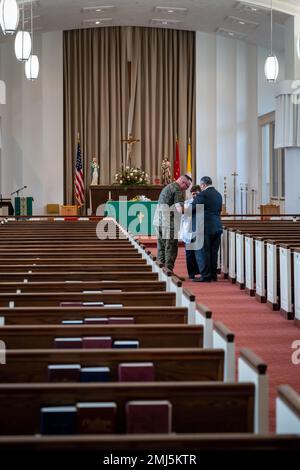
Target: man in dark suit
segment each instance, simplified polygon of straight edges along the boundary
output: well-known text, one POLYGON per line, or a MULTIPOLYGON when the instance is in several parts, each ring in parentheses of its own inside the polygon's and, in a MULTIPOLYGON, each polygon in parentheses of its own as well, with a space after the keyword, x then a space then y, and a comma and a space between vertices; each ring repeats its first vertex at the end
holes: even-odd
POLYGON ((216 190, 212 184, 212 179, 207 176, 203 176, 200 182, 201 192, 197 195, 192 204, 193 208, 193 230, 196 230, 196 216, 197 204, 202 204, 204 207, 204 240, 202 248, 195 251, 195 255, 201 276, 202 277, 193 279, 193 282, 206 282, 217 281, 217 265, 218 253, 220 245, 222 230, 222 225, 220 216, 222 208, 222 195, 216 190))

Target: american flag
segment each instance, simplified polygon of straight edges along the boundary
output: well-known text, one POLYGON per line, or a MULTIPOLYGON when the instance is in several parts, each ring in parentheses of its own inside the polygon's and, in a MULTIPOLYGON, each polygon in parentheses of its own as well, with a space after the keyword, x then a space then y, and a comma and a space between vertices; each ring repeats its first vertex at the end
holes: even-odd
POLYGON ((83 171, 82 162, 81 151, 80 142, 78 138, 77 149, 76 163, 75 170, 75 177, 74 181, 75 187, 75 197, 79 205, 83 205, 85 200, 84 191, 84 182, 83 171))

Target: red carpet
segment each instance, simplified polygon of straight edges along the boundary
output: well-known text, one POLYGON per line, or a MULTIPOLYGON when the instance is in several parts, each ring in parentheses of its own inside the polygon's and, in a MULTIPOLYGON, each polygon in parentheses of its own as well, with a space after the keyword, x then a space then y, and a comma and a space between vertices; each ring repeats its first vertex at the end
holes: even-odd
MULTIPOLYGON (((293 365, 291 361, 292 352, 291 345, 293 341, 300 340, 300 329, 296 327, 292 321, 287 321, 277 312, 271 311, 265 304, 261 304, 227 280, 219 279, 218 283, 194 283, 188 280, 183 285, 195 294, 198 301, 208 306, 212 311, 214 320, 221 321, 235 333, 237 354, 240 348, 245 347, 249 348, 262 358, 268 366, 270 389, 270 430, 275 431, 275 409, 276 387, 282 384, 289 384, 300 394, 300 365, 293 365)), ((184 248, 180 248, 175 268, 175 272, 182 276, 187 276, 184 248)))

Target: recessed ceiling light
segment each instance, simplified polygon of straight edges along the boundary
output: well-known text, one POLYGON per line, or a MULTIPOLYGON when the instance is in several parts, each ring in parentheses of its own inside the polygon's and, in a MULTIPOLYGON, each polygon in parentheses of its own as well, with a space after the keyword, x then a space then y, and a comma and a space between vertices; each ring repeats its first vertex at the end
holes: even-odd
POLYGON ((100 21, 96 21, 95 24, 100 24, 100 21))
POLYGON ((100 9, 96 9, 96 12, 100 12, 103 11, 99 8, 100 9))
POLYGON ((243 21, 239 21, 239 24, 244 25, 245 25, 245 22, 243 21))
POLYGON ((234 33, 233 32, 229 32, 228 35, 233 36, 234 36, 234 33))
POLYGON ((168 24, 167 21, 163 21, 162 23, 163 25, 167 25, 168 24))
POLYGON ((172 9, 168 10, 168 13, 173 13, 174 11, 175 10, 170 10, 172 9))

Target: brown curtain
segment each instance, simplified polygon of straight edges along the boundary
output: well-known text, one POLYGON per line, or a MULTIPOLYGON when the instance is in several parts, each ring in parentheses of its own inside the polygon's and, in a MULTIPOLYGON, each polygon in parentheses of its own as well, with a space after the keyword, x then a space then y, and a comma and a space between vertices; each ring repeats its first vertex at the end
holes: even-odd
POLYGON ((130 133, 141 141, 133 146, 132 163, 148 172, 152 179, 160 177, 160 167, 162 158, 166 156, 173 162, 175 155, 175 142, 178 135, 180 145, 181 169, 185 172, 188 140, 191 137, 193 162, 195 153, 195 37, 193 32, 148 28, 109 27, 64 32, 64 73, 65 179, 65 203, 74 203, 74 190, 73 186, 77 136, 79 132, 84 163, 85 187, 88 188, 91 180, 90 164, 93 157, 96 157, 100 166, 100 184, 111 184, 115 173, 126 161, 126 146, 120 143, 130 133))

